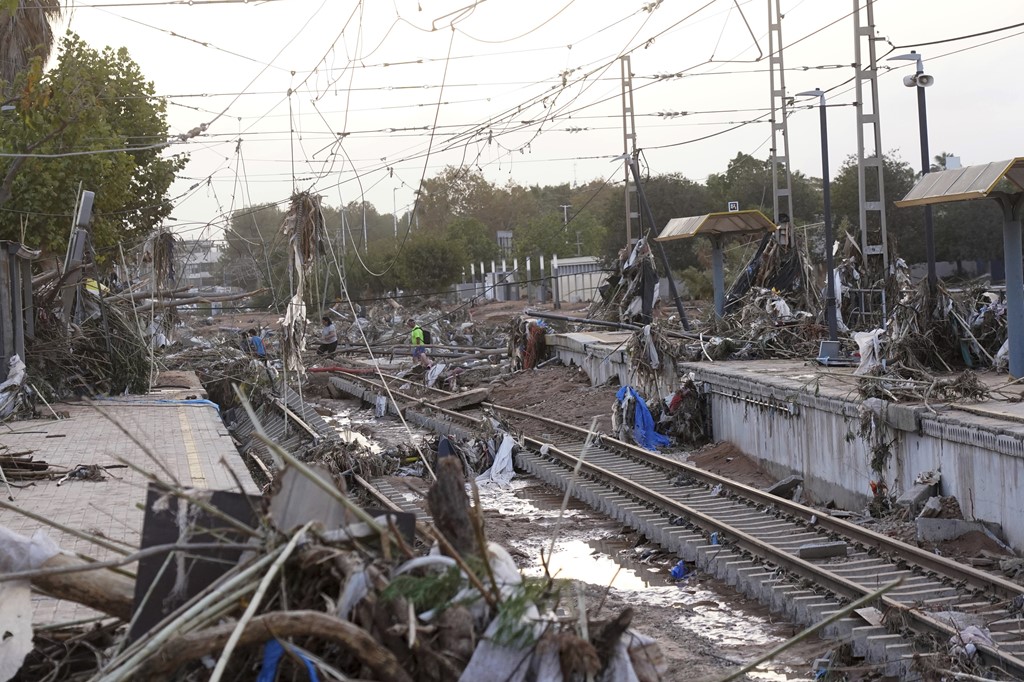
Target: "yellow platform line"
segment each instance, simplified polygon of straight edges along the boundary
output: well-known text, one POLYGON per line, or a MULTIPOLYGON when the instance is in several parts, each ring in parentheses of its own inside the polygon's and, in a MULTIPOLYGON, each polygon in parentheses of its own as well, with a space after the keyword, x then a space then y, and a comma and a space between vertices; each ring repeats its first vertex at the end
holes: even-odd
POLYGON ((178 407, 179 418, 190 476, 194 487, 207 488, 207 481, 193 436, 192 430, 188 418, 188 408, 182 407, 178 407))

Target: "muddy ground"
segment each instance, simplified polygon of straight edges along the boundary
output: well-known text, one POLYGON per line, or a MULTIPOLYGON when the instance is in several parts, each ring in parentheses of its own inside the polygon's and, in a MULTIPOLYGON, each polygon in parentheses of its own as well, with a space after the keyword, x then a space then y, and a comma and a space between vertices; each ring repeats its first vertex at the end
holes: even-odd
MULTIPOLYGON (((563 494, 532 478, 515 479, 510 490, 483 489, 481 496, 490 538, 508 548, 526 576, 538 578, 548 575, 562 582, 561 593, 569 612, 575 612, 577 597, 572 580, 584 585, 585 604, 594 618, 611 618, 630 608, 634 609, 633 628, 657 640, 668 663, 666 682, 716 680, 771 649, 801 630, 789 622, 776 620, 765 608, 716 580, 697 572, 678 582, 668 573, 679 559, 646 541, 644 537, 571 498, 560 521, 563 494)), ((807 679, 814 660, 833 648, 834 644, 814 638, 747 677, 760 680, 807 679)))

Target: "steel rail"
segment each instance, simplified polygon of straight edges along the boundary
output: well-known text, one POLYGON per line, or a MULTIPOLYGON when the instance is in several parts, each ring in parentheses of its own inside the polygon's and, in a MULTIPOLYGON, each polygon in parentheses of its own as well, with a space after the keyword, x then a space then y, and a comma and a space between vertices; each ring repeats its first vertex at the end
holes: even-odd
MULTIPOLYGON (((649 465, 680 473, 709 486, 719 485, 741 498, 785 511, 800 522, 846 536, 858 543, 875 549, 891 561, 894 557, 915 563, 941 576, 972 584, 975 588, 1005 599, 1024 594, 1024 588, 1013 583, 927 552, 848 522, 826 515, 819 516, 817 510, 677 461, 602 434, 600 443, 621 451, 649 465)), ((715 531, 725 534, 735 546, 747 553, 767 560, 790 573, 813 581, 828 592, 853 600, 871 593, 871 589, 773 546, 733 526, 634 482, 607 469, 590 463, 549 443, 524 435, 523 442, 538 450, 546 445, 548 455, 560 460, 570 470, 579 463, 581 471, 605 480, 637 499, 688 520, 709 533, 715 531)), ((957 629, 887 596, 882 596, 881 603, 903 615, 921 630, 948 638, 959 634, 957 629)), ((572 433, 586 435, 589 430, 546 417, 490 403, 483 403, 484 407, 496 413, 541 422, 572 433)), ((995 647, 977 644, 978 649, 987 660, 1009 668, 1024 680, 1024 660, 995 647)), ((411 402, 443 413, 463 423, 478 424, 483 420, 435 406, 424 400, 398 392, 400 396, 411 402)), ((346 376, 374 387, 383 388, 378 382, 361 377, 346 376)))
MULTIPOLYGON (((565 452, 556 446, 525 436, 524 441, 537 448, 547 445, 547 454, 561 460, 570 472, 576 467, 606 481, 611 481, 614 486, 638 499, 687 519, 694 525, 709 533, 720 532, 733 544, 751 555, 762 558, 788 572, 810 580, 827 591, 852 601, 872 593, 874 589, 835 574, 823 567, 777 548, 735 527, 687 505, 660 494, 602 467, 587 462, 584 458, 565 452)), ((883 594, 879 601, 887 608, 902 615, 920 631, 937 634, 944 639, 960 636, 960 629, 939 620, 883 594)), ((1018 679, 1024 679, 1024 661, 1013 654, 992 646, 976 644, 977 648, 989 662, 1013 671, 1018 679)))
MULTIPOLYGON (((765 505, 773 506, 799 518, 809 525, 813 524, 828 531, 843 535, 868 548, 912 562, 924 569, 966 582, 979 589, 1005 600, 1011 600, 1024 594, 1024 587, 1015 583, 959 563, 854 524, 822 513, 821 511, 746 485, 644 449, 609 436, 602 436, 602 442, 627 451, 634 456, 670 470, 679 472, 712 486, 719 484, 741 496, 765 505)), ((552 419, 489 403, 483 403, 495 412, 536 420, 576 433, 586 434, 588 430, 569 424, 564 424, 552 419)))

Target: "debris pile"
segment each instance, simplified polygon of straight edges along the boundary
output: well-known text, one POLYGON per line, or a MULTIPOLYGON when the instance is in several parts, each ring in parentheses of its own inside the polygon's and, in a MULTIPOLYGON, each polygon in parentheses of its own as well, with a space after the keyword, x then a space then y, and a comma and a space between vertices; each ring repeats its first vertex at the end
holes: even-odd
POLYGON ((508 337, 508 355, 512 362, 510 370, 533 369, 545 359, 547 354, 546 341, 547 326, 544 321, 536 318, 519 315, 510 319, 508 337))
POLYGON ((79 314, 71 321, 66 321, 62 294, 65 278, 54 274, 42 284, 36 286, 35 297, 37 311, 35 337, 26 347, 27 363, 33 384, 51 396, 138 393, 147 391, 153 367, 150 349, 133 296, 107 297, 105 287, 95 280, 88 280, 78 288, 79 314))
MULTIPOLYGON (((104 680, 175 679, 306 679, 314 672, 322 678, 401 681, 487 680, 499 669, 507 680, 631 679, 654 682, 666 669, 656 642, 631 630, 632 608, 598 619, 599 606, 561 599, 561 585, 549 576, 525 580, 504 548, 488 540, 479 502, 471 506, 459 458, 442 456, 436 463, 437 478, 427 497, 434 525, 413 524, 410 515, 362 509, 345 490, 344 481, 325 470, 310 468, 278 450, 289 462, 266 501, 227 491, 201 495, 164 482, 149 487, 141 551, 114 562, 101 562, 63 574, 68 587, 61 595, 111 615, 101 627, 36 633, 34 653, 24 659, 19 679, 61 678, 71 664, 79 677, 101 672, 104 680), (136 583, 111 571, 111 565, 139 561, 136 583)), ((0 528, 0 538, 10 551, 4 570, 39 587, 66 558, 46 537, 23 538, 0 528)), ((13 618, 32 606, 27 598, 0 602, 0 615, 13 618)), ((33 633, 18 632, 19 642, 33 633)))
POLYGON ((656 303, 659 279, 654 258, 646 237, 641 237, 631 250, 624 249, 620 252, 616 269, 598 289, 599 296, 591 306, 587 314, 588 318, 631 324, 648 324, 652 321, 654 307, 656 303))
POLYGON ((315 259, 320 253, 325 235, 325 225, 320 203, 321 197, 304 192, 292 196, 288 213, 282 226, 282 234, 288 239, 289 249, 288 271, 292 289, 282 324, 281 357, 288 373, 304 371, 301 354, 305 347, 306 318, 305 295, 305 281, 315 259))

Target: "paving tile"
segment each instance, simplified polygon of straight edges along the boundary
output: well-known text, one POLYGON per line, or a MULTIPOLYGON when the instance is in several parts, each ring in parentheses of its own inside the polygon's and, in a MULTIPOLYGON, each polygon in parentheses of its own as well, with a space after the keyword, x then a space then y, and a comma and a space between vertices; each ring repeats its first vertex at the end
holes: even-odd
MULTIPOLYGON (((197 389, 160 390, 156 394, 105 399, 91 405, 80 403, 66 403, 54 408, 70 413, 70 419, 59 421, 40 420, 11 422, 0 433, 0 442, 14 450, 33 450, 33 456, 59 468, 71 469, 79 464, 128 465, 132 467, 111 469, 103 482, 69 480, 58 487, 56 479, 13 491, 17 506, 75 529, 97 533, 137 548, 143 519, 142 505, 148 484, 146 473, 165 478, 161 464, 173 473, 182 485, 199 488, 238 490, 237 478, 247 493, 260 493, 231 439, 217 435, 224 428, 216 410, 209 406, 155 402, 159 400, 174 400, 197 394, 197 389)), ((0 509, 0 525, 27 536, 42 528, 66 551, 76 551, 100 560, 116 557, 114 552, 55 529, 10 510, 0 509)), ((38 623, 62 622, 92 617, 96 613, 75 603, 34 595, 34 621, 38 623)))

